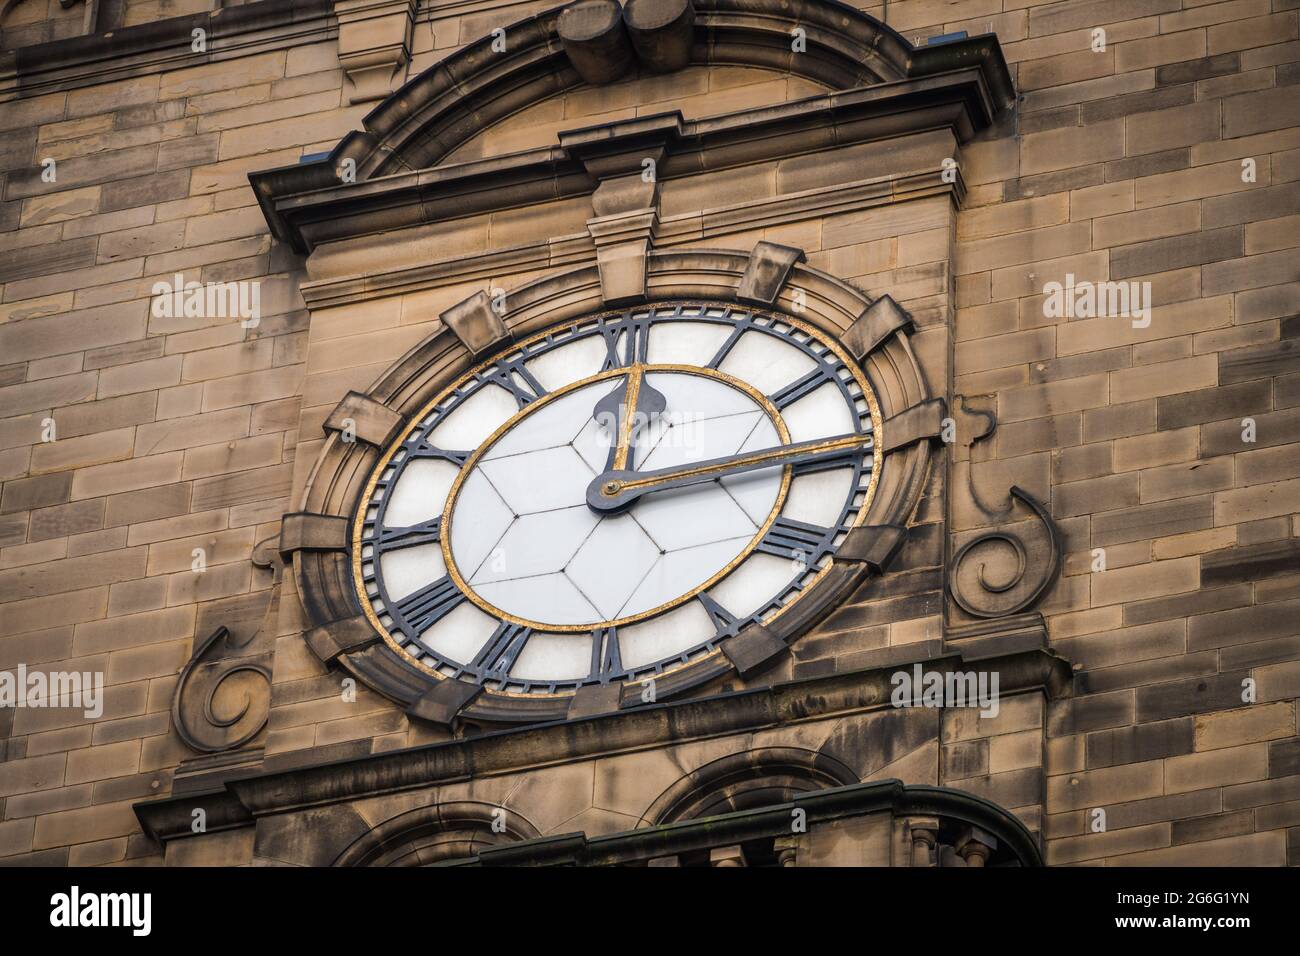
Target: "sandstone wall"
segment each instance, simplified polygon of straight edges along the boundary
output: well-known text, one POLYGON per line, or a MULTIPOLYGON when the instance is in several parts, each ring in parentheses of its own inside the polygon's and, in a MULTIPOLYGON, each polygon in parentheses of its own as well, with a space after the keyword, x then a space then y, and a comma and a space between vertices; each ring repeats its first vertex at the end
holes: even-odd
MULTIPOLYGON (((1043 829, 1050 863, 1278 864, 1300 860, 1300 544, 1300 254, 1300 41, 1291 0, 1063 0, 894 0, 886 21, 913 41, 956 30, 997 32, 1021 96, 1016 115, 959 155, 967 193, 960 213, 935 199, 908 205, 905 215, 857 212, 699 239, 698 244, 748 249, 761 237, 805 248, 811 264, 901 301, 931 333, 931 361, 970 404, 997 412, 996 434, 969 447, 971 483, 990 502, 1015 482, 1049 505, 1066 541, 1065 571, 1043 605, 1053 646, 1079 666, 1074 698, 1008 710, 1000 729, 951 726, 910 775, 987 794, 1043 829), (1045 317, 1043 283, 1076 279, 1151 282, 1154 308, 1148 328, 1117 320, 1045 317), (1106 833, 1088 831, 1094 807, 1107 808, 1106 833), (1254 679, 1257 703, 1242 702, 1244 678, 1254 679)), ((299 287, 350 266, 320 253, 310 267, 272 239, 245 176, 327 150, 370 109, 352 104, 332 39, 109 83, 0 101, 0 666, 104 672, 105 716, 91 723, 69 710, 0 709, 0 862, 85 863, 158 862, 161 852, 139 832, 132 803, 171 792, 173 769, 191 753, 170 729, 171 692, 194 643, 222 624, 257 627, 273 580, 249 561, 256 544, 273 536, 316 451, 322 419, 348 388, 361 388, 435 327, 437 312, 479 288, 518 285, 536 273, 512 272, 308 314, 299 287), (187 279, 260 281, 261 324, 152 316, 150 288, 180 271, 187 279), (56 182, 42 181, 43 160, 56 160, 56 182)), ((440 736, 365 688, 351 704, 302 642, 290 588, 278 615, 267 757, 288 763, 409 746, 440 736)), ((691 72, 536 107, 512 135, 490 129, 458 159, 544 144, 551 131, 679 107, 691 118, 818 93, 806 82, 739 69, 691 72)), ((847 608, 797 653, 782 677, 853 667, 856 655, 941 635, 944 610, 933 576, 881 607, 847 608)), ((411 74, 545 4, 423 3, 413 32, 411 74)), ((442 255, 582 232, 586 200, 451 226, 427 240, 442 255)), ((678 214, 796 189, 774 170, 748 179, 664 187, 665 210, 678 214)), ((72 36, 72 12, 26 0, 0 28, 6 45, 72 36)), ((130 5, 130 24, 201 11, 207 6, 130 5)), ((954 489, 950 533, 969 529, 954 489)))

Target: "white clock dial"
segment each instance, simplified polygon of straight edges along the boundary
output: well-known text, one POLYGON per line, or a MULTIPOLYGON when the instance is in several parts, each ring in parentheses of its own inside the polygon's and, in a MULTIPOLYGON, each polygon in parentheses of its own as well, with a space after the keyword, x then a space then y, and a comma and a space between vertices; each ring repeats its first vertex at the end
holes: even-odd
POLYGON ((752 622, 769 621, 789 608, 829 565, 840 541, 863 517, 874 483, 874 402, 862 373, 837 346, 790 319, 721 306, 673 305, 594 318, 536 335, 474 371, 434 401, 380 461, 357 516, 354 566, 365 609, 386 639, 417 665, 517 693, 554 693, 597 682, 661 673, 708 653, 752 622))

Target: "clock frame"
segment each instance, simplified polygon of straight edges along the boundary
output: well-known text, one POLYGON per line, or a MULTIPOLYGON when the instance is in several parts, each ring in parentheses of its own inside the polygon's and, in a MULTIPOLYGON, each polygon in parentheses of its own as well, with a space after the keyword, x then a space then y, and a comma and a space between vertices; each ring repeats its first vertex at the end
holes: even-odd
POLYGON ((340 665, 369 686, 405 706, 411 715, 449 726, 462 719, 491 724, 571 718, 646 704, 645 679, 654 677, 652 700, 663 700, 710 682, 725 690, 728 678, 744 680, 775 663, 797 638, 886 568, 904 544, 907 529, 930 475, 931 443, 939 435, 944 405, 931 394, 911 345, 917 326, 887 295, 871 299, 846 283, 801 265, 800 250, 760 242, 752 254, 703 250, 647 253, 643 296, 635 303, 608 301, 595 264, 534 282, 507 295, 504 315, 481 293, 443 313, 444 328, 407 354, 366 393, 350 392, 325 421, 327 439, 302 493, 300 510, 285 516, 280 550, 290 559, 308 622, 307 643, 324 663, 340 665), (609 315, 633 314, 685 305, 727 307, 758 322, 773 319, 808 331, 829 345, 864 383, 875 437, 874 454, 888 461, 872 473, 870 492, 831 560, 779 614, 729 629, 673 666, 658 667, 653 674, 597 668, 587 678, 544 688, 508 686, 469 671, 414 660, 364 606, 356 572, 357 516, 380 465, 457 382, 549 334, 609 315))
MULTIPOLYGON (((363 612, 391 649, 430 674, 477 681, 504 695, 566 693, 594 683, 657 681, 708 655, 752 623, 770 627, 826 575, 838 546, 866 517, 879 472, 873 444, 880 436, 880 410, 864 373, 840 345, 797 319, 744 306, 681 302, 614 310, 536 333, 483 361, 421 408, 375 464, 352 520, 353 577, 363 612), (626 378, 633 369, 647 382, 686 377, 718 382, 750 399, 759 412, 736 413, 745 418, 766 414, 780 445, 790 445, 790 433, 781 413, 821 393, 823 413, 840 407, 863 444, 807 454, 802 460, 772 467, 773 499, 761 515, 746 515, 756 527, 746 543, 717 542, 740 549, 702 581, 648 608, 581 623, 550 623, 528 619, 491 603, 453 556, 454 516, 460 491, 488 452, 541 409, 553 409, 569 395, 581 401, 626 378), (409 527, 393 529, 385 515, 408 471, 433 461, 459 469, 437 514, 409 527), (473 451, 437 448, 433 435, 485 390, 507 389, 518 408, 473 451), (737 343, 750 333, 812 367, 769 395, 719 368, 738 353, 737 343), (787 581, 754 608, 734 614, 708 592, 751 560, 792 559, 787 581), (627 661, 625 641, 636 633, 635 625, 680 609, 698 599, 694 637, 665 656, 637 664, 627 661), (511 670, 533 638, 554 639, 575 634, 567 643, 580 650, 581 635, 591 639, 590 669, 581 675, 517 676, 511 670), (810 523, 785 513, 793 478, 832 470, 845 493, 831 524, 810 523), (454 627, 452 618, 467 601, 497 623, 470 660, 456 660, 429 643, 454 627), (433 544, 439 545, 443 574, 394 599, 380 567, 395 551, 419 548, 426 564, 437 564, 433 544), (650 342, 688 328, 693 335, 706 328, 717 340, 704 345, 700 366, 655 362, 650 342), (549 391, 529 370, 546 357, 585 348, 587 366, 598 362, 601 369, 549 391)), ((702 545, 689 544, 659 555, 664 562, 702 545)), ((742 511, 724 488, 715 505, 742 511)), ((578 460, 578 452, 565 446, 547 450, 578 460)), ((546 512, 577 510, 588 515, 585 503, 546 512)), ((602 587, 602 578, 588 576, 585 587, 602 587)), ((528 520, 517 515, 497 543, 505 541, 515 522, 528 520)), ((609 564, 622 562, 625 554, 605 554, 609 564)), ((593 435, 593 442, 601 452, 608 438, 593 435)), ((595 542, 574 547, 575 559, 595 542)), ((658 448, 647 440, 649 463, 658 448)), ((594 516, 593 532, 606 517, 594 516)), ((634 507, 629 520, 642 524, 634 507)), ((599 459, 585 462, 595 472, 599 459)))

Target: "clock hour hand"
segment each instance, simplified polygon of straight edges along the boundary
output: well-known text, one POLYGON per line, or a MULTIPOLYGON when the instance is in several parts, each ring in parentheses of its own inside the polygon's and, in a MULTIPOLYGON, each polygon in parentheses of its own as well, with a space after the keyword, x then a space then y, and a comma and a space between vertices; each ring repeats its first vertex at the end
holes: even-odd
POLYGON ((593 411, 593 419, 602 424, 611 425, 615 435, 606 464, 606 470, 624 470, 628 468, 633 435, 654 416, 664 412, 667 404, 665 396, 646 381, 642 367, 637 365, 630 368, 622 386, 609 393, 598 401, 593 411))
POLYGON ((586 499, 590 509, 600 513, 612 513, 624 510, 646 493, 702 483, 719 478, 777 465, 801 464, 835 457, 872 443, 871 434, 851 433, 835 437, 819 439, 644 472, 610 469, 599 475, 589 484, 586 499))

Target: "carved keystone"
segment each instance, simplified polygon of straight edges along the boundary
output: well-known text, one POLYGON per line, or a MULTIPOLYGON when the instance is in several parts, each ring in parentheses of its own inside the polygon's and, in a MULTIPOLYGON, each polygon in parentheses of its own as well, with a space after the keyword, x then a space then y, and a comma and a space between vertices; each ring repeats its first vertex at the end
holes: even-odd
POLYGON ((563 9, 558 19, 558 30, 562 44, 571 63, 585 82, 594 85, 602 85, 613 81, 624 75, 633 64, 635 57, 623 20, 623 13, 616 0, 581 0, 563 9))
POLYGON ((444 678, 436 681, 432 687, 408 706, 406 714, 444 726, 450 727, 461 710, 470 704, 484 690, 481 686, 454 679, 444 678))
POLYGON ((360 650, 381 639, 364 614, 334 621, 309 630, 305 635, 305 639, 311 649, 321 661, 327 664, 332 663, 341 655, 360 650))
POLYGON ((367 395, 354 391, 349 391, 325 420, 324 430, 345 433, 350 432, 358 440, 377 447, 384 447, 394 438, 405 422, 403 416, 367 395))
POLYGON ((849 532, 836 554, 836 559, 866 564, 875 573, 882 574, 906 541, 907 529, 896 525, 870 525, 856 528, 849 532))
POLYGON ((803 250, 764 241, 759 241, 751 254, 744 273, 737 287, 736 297, 739 301, 762 306, 771 306, 775 301, 795 264, 804 262, 806 258, 803 250))
POLYGON ((610 713, 619 710, 623 685, 615 683, 601 685, 588 685, 579 689, 570 701, 566 717, 572 719, 610 713))
POLYGON ((642 64, 651 71, 665 73, 680 69, 690 62, 694 36, 694 10, 691 0, 628 0, 623 13, 631 43, 642 64))
POLYGON ((781 653, 787 649, 787 645, 765 626, 756 623, 748 626, 734 637, 722 643, 723 653, 732 663, 741 677, 746 677, 760 669, 781 653))
POLYGON ((644 301, 646 292, 646 262, 649 245, 648 238, 597 248, 597 261, 603 297, 607 305, 618 305, 644 301))
POLYGON ((508 332, 502 320, 492 308, 491 300, 485 292, 480 291, 442 313, 440 317, 443 322, 473 355, 481 354, 508 337, 508 332))
MULTIPOLYGON (((621 217, 640 214, 645 211, 656 212, 658 208, 658 197, 659 191, 657 179, 646 180, 639 171, 633 174, 603 179, 592 194, 592 204, 598 218, 621 217)), ((658 157, 649 154, 646 158, 658 163, 664 150, 658 149, 658 157)))
POLYGON ((913 326, 911 316, 888 295, 883 295, 872 303, 854 322, 843 336, 843 341, 855 358, 861 361, 889 337, 904 329, 910 330, 913 326))
POLYGON ((945 412, 945 406, 942 399, 931 399, 912 406, 886 420, 883 427, 885 441, 881 451, 888 452, 913 444, 919 441, 937 437, 940 433, 945 412))
POLYGON ((279 547, 281 555, 288 556, 297 551, 344 551, 348 549, 348 522, 346 518, 305 512, 285 514, 282 520, 279 547))

